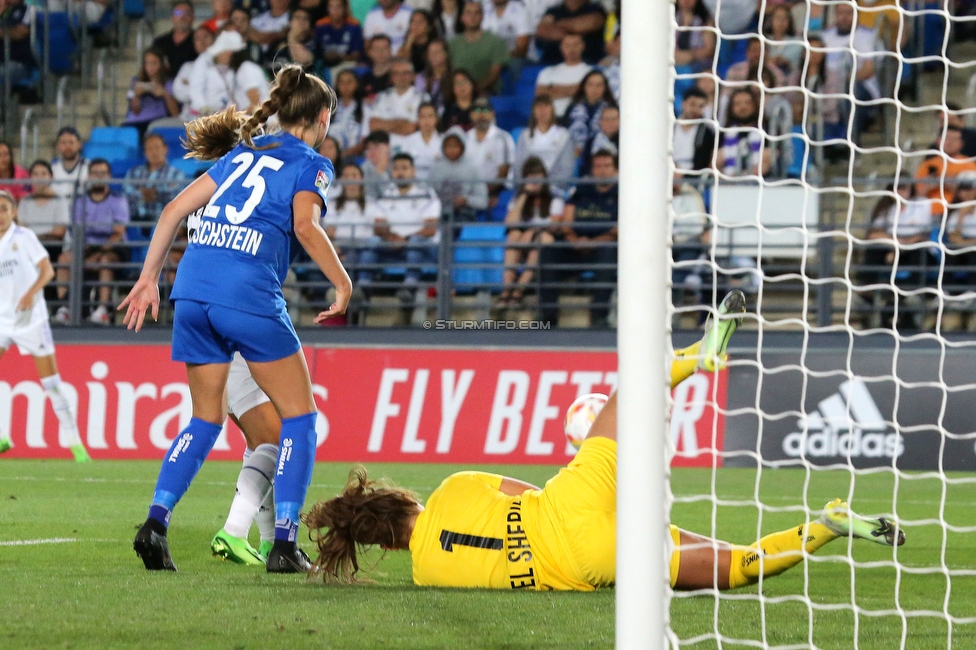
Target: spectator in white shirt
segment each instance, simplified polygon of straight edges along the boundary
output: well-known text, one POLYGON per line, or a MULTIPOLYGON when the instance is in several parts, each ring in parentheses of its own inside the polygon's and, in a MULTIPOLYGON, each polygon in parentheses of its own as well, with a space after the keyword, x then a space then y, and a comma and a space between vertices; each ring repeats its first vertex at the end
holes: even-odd
MULTIPOLYGON (((957 176, 954 201, 950 206, 946 235, 950 245, 947 249, 946 266, 946 282, 971 286, 976 278, 973 273, 976 269, 976 172, 964 171, 957 176), (950 267, 956 267, 955 271, 950 271, 950 267)), ((26 198, 21 203, 22 210, 26 198)), ((974 323, 971 317, 970 324, 974 323)))
MULTIPOLYGON (((179 70, 173 82, 173 97, 182 104, 182 111, 178 122, 184 123, 194 118, 192 111, 194 89, 192 85, 195 65, 201 66, 212 65, 212 59, 202 55, 215 43, 215 36, 206 26, 202 25, 195 29, 193 36, 194 47, 198 55, 197 59, 183 64, 179 70)), ((175 119, 171 124, 176 125, 175 119)))
POLYGON ((755 28, 757 21, 757 11, 759 4, 758 0, 704 0, 705 5, 711 15, 716 19, 720 32, 725 35, 736 35, 746 33, 751 27, 755 28))
POLYGON ((335 78, 335 88, 337 96, 337 104, 335 109, 332 113, 329 134, 335 137, 342 147, 342 156, 347 157, 356 157, 362 153, 364 133, 368 131, 363 122, 364 118, 364 108, 360 90, 359 79, 351 69, 340 71, 335 78))
POLYGON ((364 139, 364 156, 365 160, 362 165, 365 179, 365 192, 369 200, 376 199, 381 196, 391 178, 391 146, 389 134, 384 131, 373 131, 364 139))
POLYGON ((359 248, 373 235, 373 222, 366 216, 366 199, 362 182, 364 177, 362 169, 355 164, 350 163, 343 166, 340 173, 341 191, 338 196, 329 198, 327 210, 321 219, 321 224, 344 264, 352 267, 356 266, 359 248))
POLYGON ((485 0, 482 27, 485 31, 492 32, 505 40, 509 48, 510 68, 515 61, 522 61, 526 59, 530 42, 534 29, 530 26, 528 13, 524 5, 518 0, 485 0))
POLYGON ((488 206, 488 195, 486 183, 477 179, 478 171, 474 164, 465 154, 465 133, 459 129, 453 129, 445 134, 442 143, 443 158, 439 160, 433 165, 428 182, 436 192, 442 204, 453 208, 453 217, 455 221, 476 221, 478 211, 485 210, 488 206))
MULTIPOLYGON (((840 78, 845 94, 850 87, 850 82, 853 75, 854 87, 854 100, 865 101, 879 98, 881 94, 880 84, 876 76, 875 65, 880 49, 876 31, 854 24, 855 10, 852 2, 843 2, 834 6, 835 22, 834 26, 822 32, 821 37, 827 50, 825 65, 828 72, 836 75, 840 78), (853 48, 854 56, 849 52, 853 48)), ((874 107, 858 106, 854 113, 854 128, 851 138, 855 143, 859 142, 860 134, 876 110, 874 107)), ((841 122, 846 124, 852 108, 851 101, 841 102, 847 108, 841 116, 841 122)))
POLYGON ((270 9, 258 15, 251 20, 249 33, 243 35, 249 40, 260 45, 264 54, 272 50, 272 46, 285 39, 288 33, 290 17, 289 6, 289 0, 270 0, 270 9))
POLYGON ((466 133, 466 156, 476 168, 479 179, 488 182, 488 189, 492 204, 496 203, 498 196, 504 188, 504 182, 509 178, 515 156, 515 143, 510 134, 495 125, 495 114, 492 106, 487 99, 481 98, 474 102, 472 109, 472 119, 475 127, 466 133))
POLYGON ((84 189, 81 185, 86 181, 88 174, 88 162, 81 157, 82 146, 83 142, 77 129, 72 126, 61 127, 58 133, 56 145, 60 157, 52 164, 53 188, 57 195, 73 202, 75 195, 84 194, 84 189))
POLYGON ((202 114, 218 112, 232 103, 240 110, 252 113, 267 99, 270 93, 270 85, 262 68, 248 59, 247 46, 242 36, 234 31, 223 31, 205 55, 213 60, 214 66, 202 65, 194 68, 194 76, 192 84, 195 93, 200 90, 204 106, 199 109, 202 114))
POLYGON ((369 125, 371 131, 383 130, 392 135, 407 136, 416 131, 419 106, 427 98, 414 87, 415 76, 413 66, 408 59, 394 59, 391 72, 393 87, 383 91, 378 95, 371 113, 369 125))
POLYGON ((392 176, 394 183, 389 184, 379 199, 367 202, 366 214, 374 222, 374 237, 369 240, 371 245, 360 252, 360 263, 367 267, 359 273, 359 282, 365 290, 372 283, 376 270, 376 265, 394 263, 407 264, 404 286, 397 294, 403 302, 410 302, 413 297, 413 290, 419 284, 424 267, 437 266, 440 235, 438 224, 441 214, 441 203, 433 189, 425 184, 415 182, 415 172, 412 159, 409 154, 401 153, 394 157, 392 176))
POLYGON ((364 26, 364 38, 369 39, 380 34, 385 34, 390 38, 392 50, 397 53, 403 45, 409 28, 409 24, 412 11, 409 7, 403 5, 402 0, 378 0, 376 6, 367 13, 364 26))
POLYGON ((582 61, 584 46, 583 38, 577 34, 566 34, 560 44, 560 50, 564 58, 564 62, 559 64, 546 67, 540 73, 536 82, 536 95, 546 95, 553 101, 557 119, 561 118, 578 88, 581 81, 593 67, 582 61))
POLYGON ((410 154, 414 162, 416 177, 422 180, 427 180, 434 163, 442 157, 441 147, 442 138, 436 129, 438 117, 436 109, 432 103, 426 102, 420 105, 418 112, 418 130, 408 136, 391 138, 391 145, 396 153, 404 152, 410 154))
MULTIPOLYGON (((881 284, 891 286, 893 282, 909 289, 918 288, 924 279, 920 267, 928 253, 927 247, 918 245, 929 240, 933 224, 932 200, 925 198, 917 198, 915 185, 910 178, 905 178, 895 187, 889 186, 887 194, 879 199, 872 212, 870 225, 865 238, 870 242, 864 253, 864 264, 875 268, 861 272, 861 282, 865 284, 881 284), (905 275, 899 271, 909 271, 905 275)), ((889 290, 883 298, 882 327, 890 327, 895 319, 893 315, 893 295, 889 290)), ((902 313, 898 319, 899 327, 913 328, 913 314, 902 313)))
POLYGON ((434 0, 432 6, 431 10, 434 16, 439 20, 443 27, 443 39, 447 42, 464 29, 461 23, 461 14, 463 10, 464 0, 434 0))
POLYGON ((567 129, 556 124, 553 103, 547 96, 541 95, 534 100, 527 128, 522 131, 516 146, 514 169, 520 171, 529 157, 535 156, 541 159, 546 167, 549 178, 556 179, 564 187, 567 180, 572 177, 575 166, 572 143, 567 129))
POLYGON ((18 224, 32 230, 51 255, 55 257, 60 254, 63 241, 71 222, 69 203, 65 198, 56 194, 52 188, 52 169, 50 164, 42 160, 37 160, 30 166, 30 175, 32 192, 21 199, 18 208, 18 224))

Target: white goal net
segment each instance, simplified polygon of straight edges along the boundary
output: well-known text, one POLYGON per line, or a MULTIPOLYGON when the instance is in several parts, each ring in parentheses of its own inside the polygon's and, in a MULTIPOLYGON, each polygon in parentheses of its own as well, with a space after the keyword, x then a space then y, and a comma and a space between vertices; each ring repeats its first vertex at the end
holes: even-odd
MULTIPOLYGON (((853 0, 834 1, 676 0, 674 19, 674 101, 671 294, 674 349, 696 341, 705 313, 714 313, 726 292, 737 287, 747 295, 749 314, 733 338, 728 369, 682 388, 683 413, 672 414, 669 522, 697 534, 746 546, 772 533, 818 520, 827 502, 840 497, 858 514, 897 521, 908 540, 899 548, 841 536, 813 552, 799 551, 796 567, 736 589, 671 590, 667 636, 672 647, 849 648, 976 648, 976 265, 976 70, 976 2, 853 0)), ((721 586, 731 569, 717 565, 713 580, 721 586)), ((769 567, 774 564, 760 554, 753 561, 769 567)))

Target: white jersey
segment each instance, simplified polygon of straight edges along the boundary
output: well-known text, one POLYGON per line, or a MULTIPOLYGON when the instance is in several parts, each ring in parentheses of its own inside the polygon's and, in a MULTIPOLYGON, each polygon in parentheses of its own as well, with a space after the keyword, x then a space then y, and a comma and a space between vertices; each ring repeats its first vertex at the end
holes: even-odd
POLYGON ((515 158, 515 145, 514 141, 509 133, 492 124, 482 141, 479 142, 477 129, 472 129, 466 133, 465 155, 471 160, 478 169, 478 176, 480 180, 489 181, 496 181, 499 177, 498 173, 501 166, 508 165, 509 171, 508 176, 512 176, 514 170, 511 169, 515 158))
MULTIPOLYGON (((366 215, 374 224, 376 220, 385 220, 393 233, 403 237, 410 237, 422 229, 426 220, 439 220, 441 215, 441 204, 437 195, 431 187, 422 183, 413 183, 404 195, 396 185, 389 185, 379 199, 367 201, 366 215)), ((430 242, 438 243, 440 239, 439 228, 430 242)))
POLYGON ((39 276, 38 264, 49 256, 33 231, 13 223, 0 240, 0 331, 7 332, 28 327, 39 322, 47 322, 48 316, 47 307, 41 292, 36 293, 32 309, 27 312, 16 312, 16 305, 39 276))
POLYGON ((483 8, 484 16, 482 24, 482 29, 497 35, 506 41, 510 52, 515 49, 518 38, 525 36, 531 37, 536 30, 530 23, 528 9, 518 0, 511 0, 506 6, 501 16, 498 15, 493 3, 486 0, 483 8))
POLYGON ((391 149, 396 153, 408 153, 413 157, 416 178, 425 180, 429 175, 434 163, 442 158, 442 136, 434 131, 429 141, 425 141, 420 131, 416 131, 408 136, 391 135, 391 149))

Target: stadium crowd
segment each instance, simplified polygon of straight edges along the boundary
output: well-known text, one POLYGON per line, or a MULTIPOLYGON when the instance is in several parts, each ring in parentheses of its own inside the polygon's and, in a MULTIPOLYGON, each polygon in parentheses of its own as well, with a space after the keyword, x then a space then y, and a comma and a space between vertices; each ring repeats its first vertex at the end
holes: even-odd
MULTIPOLYGON (((28 172, 13 163, 12 148, 0 144, 0 179, 29 178, 38 182, 13 189, 32 205, 23 220, 42 236, 63 266, 72 256, 58 239, 72 222, 85 221, 85 268, 112 281, 112 263, 126 260, 137 249, 119 244, 146 240, 165 201, 201 168, 186 164, 177 138, 165 137, 194 117, 235 107, 253 112, 269 95, 269 76, 284 63, 296 62, 332 83, 340 99, 321 153, 332 160, 337 171, 324 224, 367 299, 382 267, 408 265, 397 295, 409 304, 437 261, 444 213, 455 223, 504 223, 504 266, 494 283, 503 285, 495 306, 514 309, 537 287, 543 320, 552 319, 560 281, 567 275, 593 283, 592 323, 606 324, 615 277, 620 77, 620 0, 250 0, 213 0, 208 19, 197 22, 194 4, 179 0, 172 6, 171 28, 142 53, 140 73, 132 79, 125 125, 137 128, 142 151, 124 161, 85 157, 81 134, 69 126, 58 133, 56 162, 35 162, 28 172), (91 181, 124 175, 129 182, 121 190, 91 181), (575 266, 599 268, 581 276, 575 266)), ((676 210, 682 218, 675 259, 696 259, 709 244, 706 179, 781 179, 803 175, 808 157, 795 148, 813 115, 823 118, 822 139, 838 138, 856 143, 881 113, 870 101, 883 96, 885 53, 912 46, 911 27, 892 0, 870 0, 832 5, 783 0, 677 0, 674 155, 676 210)), ((17 76, 37 64, 20 45, 33 10, 21 0, 3 0, 0 26, 15 45, 3 73, 17 76)), ((924 187, 936 216, 946 210, 957 175, 976 163, 947 164, 923 165, 918 174, 947 174, 945 183, 924 187)), ((935 139, 948 157, 971 155, 976 140, 948 114, 948 131, 935 139)), ((111 322, 110 292, 103 292, 88 317, 99 323, 111 322)), ((58 278, 66 282, 70 267, 62 266, 58 278)), ((675 280, 694 283, 694 271, 675 280)), ((64 307, 54 317, 67 320, 64 307)))

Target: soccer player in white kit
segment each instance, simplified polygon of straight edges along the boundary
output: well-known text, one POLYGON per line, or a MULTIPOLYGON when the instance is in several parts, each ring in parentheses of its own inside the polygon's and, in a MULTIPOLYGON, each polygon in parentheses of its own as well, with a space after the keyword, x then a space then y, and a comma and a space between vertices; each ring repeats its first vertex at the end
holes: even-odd
MULTIPOLYGON (((212 539, 211 548, 214 555, 245 565, 263 565, 274 541, 274 513, 273 477, 276 470, 281 423, 280 417, 268 397, 258 386, 251 374, 246 362, 238 351, 234 356, 230 366, 226 387, 226 396, 229 415, 241 429, 247 444, 233 499, 225 525, 212 539), (252 547, 247 538, 253 522, 258 524, 261 542, 259 550, 252 547)), ((187 218, 188 235, 200 226, 200 215, 196 212, 187 218)))
MULTIPOLYGON (((12 344, 16 343, 21 353, 31 355, 34 359, 41 383, 59 420, 61 436, 65 436, 76 461, 87 462, 91 460, 79 436, 75 415, 64 393, 55 358, 55 351, 43 289, 54 277, 54 271, 47 252, 33 232, 16 224, 17 209, 12 194, 0 189, 0 359, 12 344)), ((9 432, 0 431, 0 454, 12 448, 9 432)))
POLYGON ((278 457, 281 420, 266 394, 259 388, 239 351, 231 362, 226 389, 229 416, 239 425, 247 443, 243 465, 237 482, 235 495, 225 525, 212 539, 211 548, 215 555, 245 565, 264 565, 274 541, 274 522, 275 518, 273 482, 278 457), (257 523, 261 539, 260 550, 256 550, 249 544, 247 537, 252 523, 257 523))

